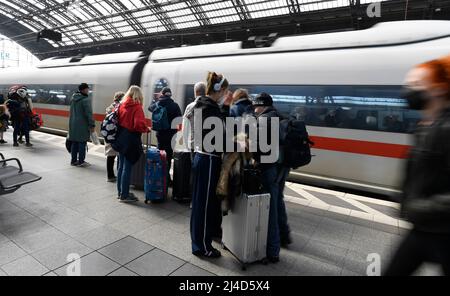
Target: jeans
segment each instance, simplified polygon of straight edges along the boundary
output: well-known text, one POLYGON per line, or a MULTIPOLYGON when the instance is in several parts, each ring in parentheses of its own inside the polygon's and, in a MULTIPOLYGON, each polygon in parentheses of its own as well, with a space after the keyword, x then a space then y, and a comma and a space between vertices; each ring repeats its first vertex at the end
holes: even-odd
POLYGON ((289 235, 290 230, 289 228, 286 208, 284 200, 284 192, 286 179, 289 173, 289 169, 273 164, 262 169, 262 182, 265 190, 271 194, 269 218, 267 252, 267 257, 278 257, 281 249, 281 238, 289 235))
POLYGON ((114 167, 116 156, 108 156, 107 159, 107 169, 108 179, 112 179, 115 178, 114 169, 114 167))
POLYGON ((157 135, 158 145, 158 149, 161 150, 165 151, 167 156, 167 175, 168 173, 167 179, 169 185, 171 181, 170 174, 174 152, 172 148, 172 139, 174 135, 175 134, 171 133, 159 132, 157 135))
POLYGON ((72 157, 71 162, 72 164, 77 162, 81 164, 82 163, 84 163, 86 156, 87 143, 85 142, 72 142, 71 151, 71 155, 72 157))
POLYGON ((13 139, 14 143, 18 143, 18 137, 22 135, 24 135, 26 140, 26 143, 30 143, 30 122, 29 118, 26 118, 22 120, 15 120, 13 124, 14 129, 13 134, 13 139))
POLYGON ((121 198, 128 198, 129 194, 130 181, 131 177, 131 173, 133 165, 130 161, 128 161, 124 154, 120 154, 119 156, 118 169, 118 177, 117 175, 118 180, 117 181, 118 193, 121 198))

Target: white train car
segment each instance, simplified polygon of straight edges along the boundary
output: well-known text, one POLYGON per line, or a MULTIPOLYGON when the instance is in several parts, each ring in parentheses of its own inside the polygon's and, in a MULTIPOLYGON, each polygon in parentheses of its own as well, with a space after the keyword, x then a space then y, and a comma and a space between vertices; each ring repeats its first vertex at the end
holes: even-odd
POLYGON ((316 144, 314 151, 315 157, 311 165, 291 174, 294 179, 324 186, 337 186, 385 194, 395 193, 399 188, 402 177, 402 170, 411 141, 410 134, 419 118, 419 113, 405 109, 406 103, 401 97, 403 80, 408 70, 422 62, 450 54, 450 21, 410 21, 379 24, 369 30, 278 38, 269 48, 243 48, 240 42, 156 50, 148 58, 138 53, 116 54, 69 59, 52 59, 44 61, 36 69, 6 70, 0 71, 0 93, 14 83, 29 85, 37 110, 43 113, 47 128, 67 130, 68 101, 77 84, 83 81, 93 85, 93 101, 96 120, 101 121, 115 91, 124 90, 131 84, 141 84, 146 96, 145 106, 149 105, 153 95, 165 86, 170 86, 181 106, 186 106, 192 99, 192 91, 194 83, 204 80, 208 71, 214 71, 225 74, 233 88, 244 87, 254 94, 264 91, 271 93, 277 106, 283 113, 305 119, 316 144))

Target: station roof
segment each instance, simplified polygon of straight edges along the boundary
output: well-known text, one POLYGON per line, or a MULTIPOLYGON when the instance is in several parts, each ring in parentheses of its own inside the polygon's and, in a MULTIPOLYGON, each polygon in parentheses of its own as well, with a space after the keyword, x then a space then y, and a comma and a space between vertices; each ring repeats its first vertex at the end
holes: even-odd
MULTIPOLYGON (((137 44, 148 38, 167 39, 181 43, 179 37, 188 39, 200 32, 207 39, 212 35, 229 31, 229 36, 220 37, 224 40, 209 40, 205 42, 233 40, 233 32, 241 31, 238 38, 242 38, 242 32, 248 32, 255 28, 276 30, 278 25, 289 23, 292 27, 297 25, 297 30, 306 23, 318 25, 316 30, 311 28, 307 31, 331 30, 334 26, 321 27, 320 22, 328 22, 346 17, 347 27, 355 27, 355 24, 366 18, 365 11, 368 4, 379 1, 389 6, 389 16, 395 11, 400 11, 397 18, 408 10, 414 11, 422 2, 422 8, 433 9, 448 1, 442 0, 435 0, 424 1, 410 0, 410 8, 405 7, 406 1, 390 0, 190 0, 186 1, 170 0, 0 0, 0 34, 7 36, 42 57, 80 48, 96 48, 120 41, 128 41, 137 44), (62 42, 43 40, 36 42, 37 33, 46 28, 62 33, 62 42)), ((430 18, 427 11, 421 10, 423 17, 430 18)), ((336 29, 342 29, 342 25, 336 25, 336 29)), ((376 20, 370 20, 371 24, 376 20)))

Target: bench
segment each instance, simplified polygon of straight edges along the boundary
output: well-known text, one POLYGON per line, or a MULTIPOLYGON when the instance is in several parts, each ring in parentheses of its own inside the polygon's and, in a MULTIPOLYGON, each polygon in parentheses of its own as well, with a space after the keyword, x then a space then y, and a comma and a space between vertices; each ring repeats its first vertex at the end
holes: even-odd
POLYGON ((32 183, 36 182, 42 179, 42 178, 34 174, 28 172, 24 172, 20 160, 16 158, 6 159, 3 154, 0 153, 0 196, 3 195, 12 193, 16 191, 23 186, 32 183), (10 163, 16 163, 18 167, 8 164, 10 163))

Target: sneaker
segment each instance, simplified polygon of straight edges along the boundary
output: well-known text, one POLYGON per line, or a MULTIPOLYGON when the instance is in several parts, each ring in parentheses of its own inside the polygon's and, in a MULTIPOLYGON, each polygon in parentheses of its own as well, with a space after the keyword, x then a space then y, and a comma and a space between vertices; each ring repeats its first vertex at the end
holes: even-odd
POLYGON ((127 198, 122 198, 121 196, 120 201, 125 203, 126 202, 136 202, 140 200, 132 193, 131 192, 127 198))
POLYGON ((78 163, 78 161, 74 162, 71 162, 70 165, 74 167, 81 165, 78 163))
POLYGON ((82 168, 86 168, 91 166, 91 164, 87 162, 82 162, 77 165, 77 166, 82 168))
POLYGON ((0 140, 0 144, 7 144, 7 141, 3 140, 0 140))
POLYGON ((267 259, 269 262, 275 264, 280 262, 280 257, 278 256, 268 256, 267 259))
POLYGON ((287 235, 281 237, 281 246, 285 248, 292 244, 293 243, 292 238, 289 232, 287 235))
POLYGON ((29 147, 33 147, 33 144, 29 143, 26 143, 25 146, 31 148, 29 147))
POLYGON ((212 249, 212 250, 208 252, 198 251, 192 253, 193 255, 198 257, 213 258, 220 258, 222 256, 220 251, 219 251, 216 249, 212 249))
POLYGON ((19 147, 19 145, 16 141, 13 145, 13 147, 19 147))
POLYGON ((18 142, 19 144, 23 144, 25 142, 21 139, 19 139, 18 142))
POLYGON ((112 177, 114 178, 108 178, 107 182, 112 183, 118 182, 117 181, 117 177, 112 177))

